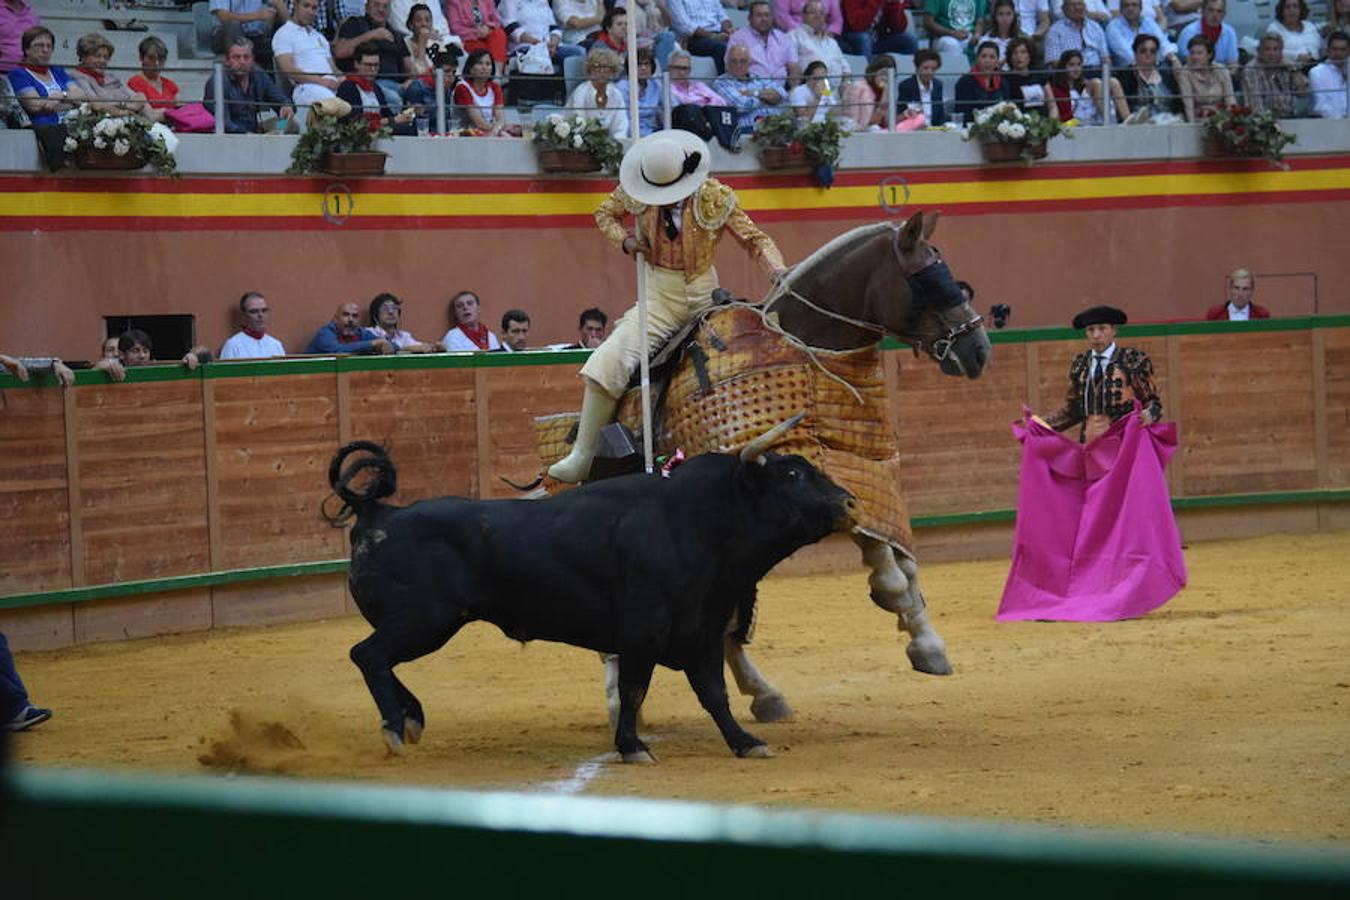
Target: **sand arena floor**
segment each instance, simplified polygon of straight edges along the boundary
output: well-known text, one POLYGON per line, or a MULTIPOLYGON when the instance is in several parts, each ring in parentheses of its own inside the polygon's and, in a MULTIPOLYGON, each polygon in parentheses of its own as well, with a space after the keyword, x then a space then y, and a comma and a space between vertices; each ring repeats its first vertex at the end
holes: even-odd
POLYGON ((379 737, 375 708, 346 651, 369 631, 360 618, 159 638, 20 655, 19 663, 36 701, 56 708, 56 718, 15 741, 22 762, 190 773, 237 771, 441 786, 558 791, 1095 825, 1239 836, 1350 842, 1350 533, 1195 544, 1187 552, 1192 585, 1167 606, 1142 620, 1110 624, 998 623, 992 619, 1007 566, 1001 561, 926 566, 923 579, 937 626, 946 639, 957 673, 942 679, 909 670, 891 617, 868 602, 864 570, 846 576, 769 578, 763 586, 754 658, 797 708, 795 721, 753 725, 745 701, 733 699, 733 709, 777 754, 770 760, 732 758, 680 674, 659 670, 647 703, 645 733, 660 763, 626 767, 605 757, 611 747, 596 657, 575 648, 539 643, 521 647, 485 624, 471 625, 439 653, 398 670, 428 710, 428 733, 403 758, 389 758, 379 737))

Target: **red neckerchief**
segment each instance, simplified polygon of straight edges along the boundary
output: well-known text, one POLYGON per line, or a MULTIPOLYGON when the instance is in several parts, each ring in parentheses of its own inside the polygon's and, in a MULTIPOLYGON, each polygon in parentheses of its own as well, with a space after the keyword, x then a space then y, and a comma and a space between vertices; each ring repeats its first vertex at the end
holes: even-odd
POLYGON ((349 74, 346 79, 352 82, 362 90, 368 93, 375 93, 375 87, 372 81, 362 76, 354 74, 349 74))
POLYGON ((344 344, 353 343, 361 340, 360 333, 350 334, 345 334, 340 332, 336 335, 340 344, 344 344))
POLYGON ((489 339, 490 331, 482 322, 472 328, 461 324, 457 327, 480 349, 485 350, 489 349, 489 339))
POLYGON ((973 67, 971 73, 975 80, 986 93, 990 93, 999 89, 1001 82, 1001 75, 997 73, 982 73, 977 69, 973 67))
POLYGON ((602 32, 597 41, 622 54, 626 51, 626 46, 622 46, 614 43, 608 32, 602 32))
POLYGON ((82 67, 76 67, 78 71, 88 76, 100 85, 105 83, 106 73, 80 66, 82 67))
POLYGON ((247 335, 255 340, 261 340, 265 335, 265 331, 256 331, 246 326, 242 330, 247 335))
POLYGON ((50 67, 46 65, 39 66, 25 63, 24 67, 34 74, 45 76, 49 74, 50 67))
POLYGON ((1209 39, 1212 44, 1217 44, 1220 38, 1222 31, 1222 24, 1213 27, 1213 28, 1202 22, 1200 31, 1205 37, 1209 39))

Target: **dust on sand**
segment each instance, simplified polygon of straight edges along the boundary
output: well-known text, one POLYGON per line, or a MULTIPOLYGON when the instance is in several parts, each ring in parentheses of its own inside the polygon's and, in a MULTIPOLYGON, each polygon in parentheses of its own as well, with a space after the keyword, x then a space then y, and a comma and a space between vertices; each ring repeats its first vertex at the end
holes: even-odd
POLYGON ((30 763, 183 772, 256 772, 442 786, 532 789, 1126 827, 1175 832, 1347 841, 1350 834, 1350 532, 1196 544, 1187 551, 1192 585, 1165 607, 1141 620, 1106 624, 993 621, 1006 561, 933 565, 922 572, 935 623, 949 645, 957 673, 944 679, 909 671, 889 615, 869 604, 864 574, 769 579, 763 584, 754 656, 797 709, 795 721, 772 725, 750 724, 746 702, 733 700, 736 715, 776 751, 775 760, 732 758, 680 674, 660 670, 647 700, 645 732, 661 764, 635 768, 604 762, 611 743, 595 654, 555 644, 517 645, 481 623, 465 630, 438 653, 398 669, 425 706, 429 722, 422 742, 397 759, 385 755, 374 705, 346 651, 369 632, 360 618, 169 637, 24 654, 18 662, 37 702, 56 708, 56 718, 15 741, 17 758, 30 763))

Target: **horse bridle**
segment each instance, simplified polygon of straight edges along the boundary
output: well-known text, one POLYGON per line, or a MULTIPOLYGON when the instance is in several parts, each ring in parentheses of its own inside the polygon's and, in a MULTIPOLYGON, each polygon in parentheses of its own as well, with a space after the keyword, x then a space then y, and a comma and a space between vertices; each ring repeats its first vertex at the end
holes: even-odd
MULTIPOLYGON (((939 363, 947 359, 959 339, 982 325, 983 317, 979 314, 955 324, 948 324, 945 313, 965 301, 937 247, 930 244, 934 259, 916 271, 905 276, 916 306, 931 308, 948 328, 945 334, 931 342, 919 337, 910 338, 916 357, 921 349, 939 363), (940 303, 930 298, 931 294, 940 294, 940 303)), ((905 272, 907 268, 900 246, 900 229, 896 227, 891 245, 892 250, 901 271, 905 272)))

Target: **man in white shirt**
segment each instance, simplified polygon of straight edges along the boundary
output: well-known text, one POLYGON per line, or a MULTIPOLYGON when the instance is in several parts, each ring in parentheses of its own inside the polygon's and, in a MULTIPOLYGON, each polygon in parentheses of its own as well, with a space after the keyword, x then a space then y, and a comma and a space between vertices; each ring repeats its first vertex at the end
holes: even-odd
POLYGON ((1167 60, 1175 73, 1182 64, 1177 55, 1176 46, 1169 41, 1165 33, 1154 20, 1145 16, 1143 0, 1119 0, 1120 15, 1112 19, 1106 26, 1105 31, 1113 66, 1122 68, 1134 66, 1133 40, 1141 33, 1154 37, 1159 43, 1158 58, 1167 60))
POLYGON ((497 336, 480 321, 481 305, 478 297, 473 291, 461 291, 451 301, 451 314, 455 323, 445 334, 441 342, 447 351, 495 351, 503 349, 497 336))
POLYGON ((724 14, 722 4, 717 0, 667 0, 672 27, 678 37, 684 41, 689 54, 713 58, 718 74, 725 72, 725 57, 729 38, 735 29, 729 18, 724 14))
POLYGON ((285 356, 286 352, 280 341, 266 333, 270 316, 270 309, 264 296, 257 292, 249 292, 244 294, 239 303, 244 327, 224 343, 218 358, 222 360, 231 359, 252 359, 285 356))
POLYGON ((831 78, 840 79, 849 72, 849 66, 835 37, 828 31, 826 10, 822 0, 808 0, 802 10, 802 22, 791 34, 797 49, 798 63, 803 69, 813 61, 818 60, 824 63, 831 78))
POLYGON ((1310 88, 1313 93, 1313 111, 1315 115, 1324 118, 1347 118, 1347 57, 1350 53, 1350 35, 1339 31, 1330 35, 1327 40, 1326 59, 1310 70, 1309 75, 1310 88))
POLYGON ((1016 0, 1016 4, 1019 27, 1022 34, 1029 37, 1043 37, 1050 27, 1050 13, 1049 0, 1016 0))
MULTIPOLYGON (((295 0, 293 17, 275 33, 272 42, 273 52, 278 70, 294 84, 292 98, 296 106, 307 108, 319 100, 335 97, 340 80, 328 40, 313 25, 318 7, 318 0, 295 0)), ((302 115, 300 121, 303 129, 306 117, 302 115)))

